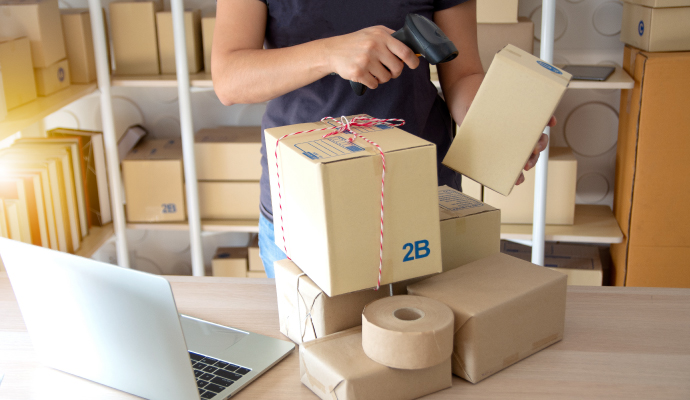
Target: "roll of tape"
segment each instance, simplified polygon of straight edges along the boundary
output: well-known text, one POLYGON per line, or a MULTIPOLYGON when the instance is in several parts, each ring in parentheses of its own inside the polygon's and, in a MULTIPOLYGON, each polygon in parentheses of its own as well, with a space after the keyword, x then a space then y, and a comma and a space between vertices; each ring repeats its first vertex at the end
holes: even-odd
POLYGON ((394 368, 405 369, 421 369, 437 365, 449 358, 453 348, 454 316, 449 307, 438 301, 420 296, 402 295, 376 300, 365 307, 362 316, 362 345, 367 356, 378 363, 394 368))

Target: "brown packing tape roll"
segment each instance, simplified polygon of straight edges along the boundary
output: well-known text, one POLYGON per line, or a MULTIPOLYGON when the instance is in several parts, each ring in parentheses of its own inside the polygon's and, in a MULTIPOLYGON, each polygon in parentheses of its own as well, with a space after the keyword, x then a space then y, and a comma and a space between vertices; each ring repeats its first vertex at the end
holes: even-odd
POLYGON ((454 317, 449 307, 439 301, 419 296, 402 295, 384 298, 367 305, 362 314, 362 343, 364 351, 372 360, 389 367, 403 369, 420 369, 435 366, 448 359, 453 350, 454 317))

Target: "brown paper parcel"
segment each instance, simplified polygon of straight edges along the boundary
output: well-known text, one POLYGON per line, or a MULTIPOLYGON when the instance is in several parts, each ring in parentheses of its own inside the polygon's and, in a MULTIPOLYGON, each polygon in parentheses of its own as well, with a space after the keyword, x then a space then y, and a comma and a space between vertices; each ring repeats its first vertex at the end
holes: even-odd
POLYGON ((452 386, 452 377, 449 359, 433 367, 417 370, 409 370, 389 368, 370 359, 363 351, 361 327, 357 327, 303 344, 299 347, 300 361, 300 375, 302 383, 323 400, 368 400, 395 399, 399 400, 414 399, 452 386))
POLYGON ((452 354, 454 326, 453 312, 445 304, 429 298, 403 295, 384 298, 376 301, 366 306, 362 315, 362 344, 365 354, 375 361, 389 367, 403 369, 419 369, 428 368, 443 362, 452 354))

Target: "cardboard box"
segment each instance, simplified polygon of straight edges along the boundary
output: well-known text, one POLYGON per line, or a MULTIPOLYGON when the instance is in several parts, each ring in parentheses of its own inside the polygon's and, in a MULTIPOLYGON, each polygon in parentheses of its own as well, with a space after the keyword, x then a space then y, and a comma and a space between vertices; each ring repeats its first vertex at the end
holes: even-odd
POLYGON ((211 73, 211 64, 212 42, 216 19, 215 17, 206 17, 201 19, 202 31, 203 50, 204 62, 204 68, 206 73, 209 74, 211 73))
POLYGON ((29 41, 26 37, 15 39, 6 39, 0 38, 0 68, 2 71, 2 77, 4 89, 4 96, 7 110, 11 110, 17 107, 36 99, 37 93, 31 58, 31 53, 29 41))
POLYGON ((162 10, 157 2, 143 1, 145 2, 114 2, 109 4, 111 29, 116 72, 119 75, 156 75, 160 72, 155 12, 162 10))
MULTIPOLYGON (((511 44, 531 54, 533 53, 534 39, 534 24, 528 17, 519 17, 516 23, 478 23, 477 28, 477 38, 480 58, 484 71, 487 71, 496 53, 509 44, 511 44)), ((478 7, 481 3, 480 0, 478 7)))
POLYGON ((33 68, 46 68, 66 57, 60 14, 58 6, 58 0, 1 0, 0 5, 0 37, 18 37, 25 36, 30 40, 33 68))
POLYGON ((262 260, 260 256, 260 251, 258 243, 258 235, 254 235, 251 240, 249 245, 248 250, 249 271, 254 271, 261 272, 265 271, 264 266, 262 260))
MULTIPOLYGON (((381 243, 381 188, 382 162, 380 152, 360 138, 349 143, 350 134, 342 133, 324 138, 325 130, 290 136, 279 142, 280 190, 278 186, 275 155, 276 140, 286 134, 332 126, 324 121, 274 128, 265 130, 275 226, 275 240, 279 248, 284 248, 283 237, 287 240, 287 253, 329 297, 376 286, 379 273, 379 258, 381 243)), ((389 201, 385 202, 383 256, 381 284, 396 282, 441 271, 440 231, 439 227, 435 145, 399 129, 385 126, 352 128, 379 145, 386 157, 385 196, 389 201)))
POLYGON ((500 251, 500 237, 501 211, 487 204, 483 203, 447 186, 440 186, 438 190, 443 271, 448 271, 473 261, 478 260, 500 251))
MULTIPOLYGON (((70 67, 70 74, 72 83, 79 83, 83 84, 93 82, 97 80, 97 75, 94 48, 91 26, 89 10, 85 8, 60 10, 67 57, 70 67)), ((108 29, 104 14, 104 20, 106 35, 106 41, 109 43, 107 35, 108 29)), ((110 58, 110 49, 107 45, 108 60, 110 58)))
MULTIPOLYGON (((544 266, 567 275, 567 284, 577 286, 602 286, 603 280, 603 273, 600 255, 598 247, 593 245, 569 244, 550 242, 546 242, 545 249, 544 266)), ((531 261, 532 249, 531 247, 507 241, 501 241, 501 252, 526 261, 531 261)))
MULTIPOLYGON (((176 67, 173 32, 172 13, 169 11, 156 12, 156 22, 158 37, 158 47, 160 62, 161 74, 176 74, 176 67)), ((203 57, 201 37, 201 15, 200 10, 196 10, 190 11, 184 11, 185 38, 187 57, 187 61, 189 73, 195 73, 199 71, 203 68, 203 57)))
POLYGON ((203 129, 195 133, 195 155, 198 180, 223 180, 246 181, 258 181, 261 176, 261 130, 261 126, 233 127, 222 127, 203 129))
POLYGON ((619 286, 690 287, 690 213, 686 212, 690 200, 690 165, 687 160, 690 149, 690 115, 687 111, 690 107, 690 53, 649 53, 625 46, 623 68, 633 77, 635 84, 633 89, 622 90, 621 96, 614 193, 614 214, 624 234, 623 243, 611 245, 611 253, 614 265, 612 282, 619 286))
MULTIPOLYGON (((577 177, 577 161, 571 149, 566 147, 550 147, 548 166, 546 216, 546 224, 555 225, 570 225, 574 224, 577 177)), ((521 185, 514 188, 510 195, 506 197, 488 188, 484 188, 484 201, 489 204, 501 210, 501 224, 533 224, 533 218, 535 173, 535 167, 530 170, 524 172, 525 180, 521 185)))
POLYGON ((501 253, 498 253, 435 276, 408 287, 408 293, 432 298, 443 302, 453 310, 455 317, 455 332, 452 362, 453 373, 471 382, 475 383, 561 340, 564 333, 566 289, 566 275, 501 253))
POLYGON ((5 98, 5 93, 2 75, 2 69, 0 64, 0 122, 4 121, 6 117, 7 113, 7 106, 5 98))
POLYGON ((477 23, 496 23, 509 24, 518 22, 518 0, 477 0, 476 8, 477 14, 477 23))
POLYGON ((198 181, 199 206, 202 219, 250 219, 257 220, 259 216, 260 189, 259 182, 236 182, 214 181, 198 181))
POLYGON ((184 187, 182 147, 180 141, 175 139, 160 139, 158 140, 145 140, 133 149, 125 158, 122 163, 122 169, 126 202, 127 220, 131 222, 148 222, 181 221, 186 220, 185 194, 184 187))
POLYGON ((508 45, 496 55, 444 160, 443 164, 506 196, 510 193, 568 85, 571 75, 512 45, 508 45))
POLYGON ((47 96, 70 86, 70 70, 68 60, 64 59, 46 68, 38 68, 34 69, 37 92, 39 96, 47 96))
POLYGON ((343 400, 415 399, 452 386, 452 376, 450 372, 450 360, 430 368, 411 370, 389 368, 370 359, 363 351, 361 327, 352 329, 302 344, 299 348, 301 381, 320 398, 326 400, 336 399, 343 400))
POLYGON ((623 12, 621 32, 621 41, 643 50, 659 52, 666 51, 685 51, 690 50, 690 0, 626 0, 623 4, 623 12))
POLYGON ((218 248, 212 260, 212 270, 213 276, 222 277, 247 277, 248 263, 248 252, 246 247, 224 247, 222 248, 218 248))
POLYGON ((361 325, 362 321, 362 312, 365 306, 371 302, 389 295, 389 290, 385 287, 377 291, 370 289, 330 297, 313 282, 295 263, 288 259, 274 262, 280 328, 280 332, 298 344, 361 325))

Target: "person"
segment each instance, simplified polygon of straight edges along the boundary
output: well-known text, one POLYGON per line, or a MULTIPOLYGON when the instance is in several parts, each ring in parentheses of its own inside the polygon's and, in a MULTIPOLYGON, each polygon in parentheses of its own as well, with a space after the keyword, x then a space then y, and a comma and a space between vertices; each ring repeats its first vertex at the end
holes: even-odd
MULTIPOLYGON (((452 124, 462 122, 483 78, 477 43, 476 0, 350 0, 346 1, 302 0, 219 0, 217 4, 216 23, 212 48, 212 76, 215 93, 224 105, 268 102, 261 129, 315 121, 327 116, 336 117, 358 114, 367 114, 376 118, 397 118, 405 120, 404 130, 437 144, 438 184, 461 189, 460 175, 441 164, 452 140, 452 124), (390 35, 402 27, 407 13, 416 13, 433 20, 457 47, 460 55, 453 61, 438 65, 439 78, 445 100, 440 97, 436 88, 430 81, 429 64, 401 42, 390 35), (369 88, 363 96, 356 96, 348 80, 360 82, 369 88)), ((285 258, 285 254, 275 244, 265 142, 262 134, 262 165, 259 234, 260 253, 268 277, 274 277, 273 261, 285 258)), ((543 134, 526 165, 526 171, 534 166, 548 139, 543 134)))

